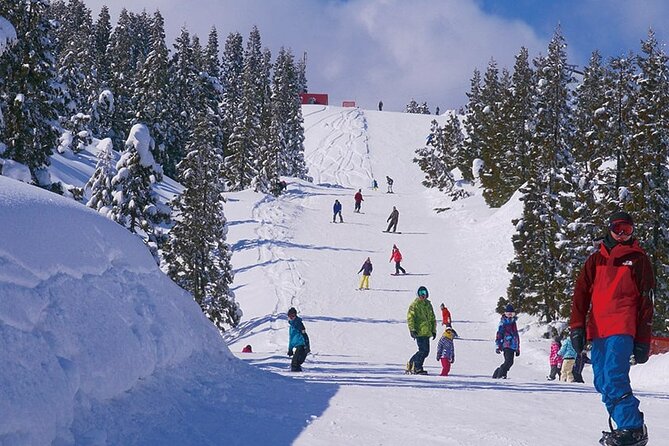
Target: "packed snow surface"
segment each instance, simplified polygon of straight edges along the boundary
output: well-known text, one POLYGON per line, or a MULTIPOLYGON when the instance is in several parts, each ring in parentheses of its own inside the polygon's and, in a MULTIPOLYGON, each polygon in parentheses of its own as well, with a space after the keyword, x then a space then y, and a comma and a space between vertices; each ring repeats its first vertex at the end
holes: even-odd
MULTIPOLYGON (((491 380, 491 373, 502 361, 493 344, 498 317, 493 308, 508 284, 507 262, 512 258, 512 220, 522 212, 517 195, 500 209, 488 209, 475 186, 471 198, 453 202, 421 185, 422 173, 412 161, 415 149, 424 144, 433 116, 304 105, 306 158, 314 184, 287 178, 288 191, 278 199, 247 191, 229 194, 225 208, 236 276, 233 288, 245 314, 240 326, 221 337, 203 316, 195 302, 160 271, 138 238, 79 203, 0 176, 0 334, 3 344, 0 356, 0 445, 350 445, 484 445, 595 444, 606 427, 606 411, 593 387, 590 367, 584 373, 586 384, 547 382, 549 344, 535 320, 520 313, 521 352, 506 381, 491 380), (427 287, 439 320, 439 303, 444 302, 451 312, 460 338, 455 341, 456 360, 448 378, 440 377, 433 340, 425 377, 403 375, 404 364, 417 349, 406 328, 406 311, 420 285, 427 287), (309 332, 313 348, 300 375, 289 373, 287 310, 296 306, 309 332), (360 265, 369 256, 374 264, 370 291, 358 291, 360 265), (391 276, 390 250, 394 243, 401 249, 406 276, 391 276), (400 211, 399 234, 382 233, 393 205, 400 211), (344 204, 344 223, 332 223, 332 204, 336 198, 344 204), (353 195, 361 188, 364 198, 361 214, 353 213, 353 195), (394 178, 394 194, 386 193, 385 175, 394 178), (379 190, 370 189, 373 177, 379 182, 379 190), (239 353, 249 343, 254 353, 239 353)), ((666 385, 669 369, 667 354, 632 369, 632 379, 654 445, 669 437, 669 396, 666 385)), ((79 154, 53 155, 50 177, 81 188, 95 169, 95 146, 79 154)), ((180 191, 181 186, 168 179, 155 187, 165 201, 180 191)))

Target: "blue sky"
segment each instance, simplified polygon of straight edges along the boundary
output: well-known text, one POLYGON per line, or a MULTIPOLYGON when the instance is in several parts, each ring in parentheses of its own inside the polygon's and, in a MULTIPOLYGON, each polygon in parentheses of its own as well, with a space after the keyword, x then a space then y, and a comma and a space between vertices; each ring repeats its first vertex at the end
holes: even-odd
POLYGON ((97 17, 101 4, 108 4, 113 18, 117 18, 122 5, 133 11, 160 9, 165 18, 168 40, 172 40, 184 25, 205 40, 210 28, 216 26, 222 42, 230 32, 237 31, 247 38, 252 26, 257 24, 264 44, 275 56, 281 46, 290 47, 296 56, 307 52, 307 75, 310 91, 329 93, 331 105, 340 105, 343 100, 355 100, 362 108, 375 108, 379 100, 383 100, 386 109, 400 111, 411 99, 427 102, 432 110, 438 105, 442 111, 464 105, 473 68, 484 70, 492 57, 503 67, 511 67, 521 46, 527 47, 532 57, 544 52, 558 22, 567 40, 570 62, 579 65, 586 63, 592 51, 598 48, 605 58, 638 50, 650 27, 654 27, 661 42, 666 42, 664 27, 669 21, 669 2, 660 0, 358 0, 84 0, 97 17))

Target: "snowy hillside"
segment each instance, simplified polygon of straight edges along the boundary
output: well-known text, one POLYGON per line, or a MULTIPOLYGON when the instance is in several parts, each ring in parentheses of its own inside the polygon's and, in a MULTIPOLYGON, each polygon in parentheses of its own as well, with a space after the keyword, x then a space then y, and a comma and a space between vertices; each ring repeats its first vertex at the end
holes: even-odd
MULTIPOLYGON (((531 319, 521 313, 522 353, 504 382, 489 378, 502 359, 494 353, 493 340, 498 317, 493 310, 508 283, 507 263, 512 256, 511 219, 522 212, 516 197, 500 209, 489 209, 479 195, 452 203, 420 185, 422 174, 412 161, 414 149, 424 144, 432 117, 313 105, 304 107, 307 160, 314 184, 288 179, 288 192, 278 199, 246 191, 229 195, 225 210, 230 226, 228 241, 234 248, 235 292, 244 314, 241 325, 221 338, 191 299, 160 272, 140 241, 119 226, 72 201, 0 176, 0 335, 2 339, 0 382, 5 395, 0 400, 0 445, 74 444, 89 445, 406 445, 481 445, 596 444, 607 417, 586 367, 584 384, 547 383, 549 345, 531 319), (435 310, 442 301, 450 308, 460 339, 455 341, 456 361, 448 378, 439 377, 433 340, 425 377, 403 375, 404 364, 416 349, 406 327, 406 312, 419 284, 428 287, 435 310), (296 306, 311 336, 312 348, 301 375, 289 373, 287 310, 290 306, 296 306), (360 265, 369 256, 374 264, 370 291, 357 291, 360 265), (394 243, 402 250, 407 276, 391 276, 390 250, 394 243), (393 205, 400 211, 399 234, 382 233, 393 205), (332 204, 338 198, 344 205, 344 223, 332 224, 332 204), (353 213, 353 194, 361 188, 364 198, 361 214, 353 213), (385 175, 393 177, 395 194, 386 194, 385 175), (379 181, 379 190, 370 190, 373 177, 379 181), (435 207, 451 207, 446 213, 434 213, 435 207), (249 343, 254 353, 239 353, 249 343)), ((661 356, 633 369, 633 384, 640 398, 653 445, 669 437, 668 356, 661 356)), ((94 153, 55 155, 51 176, 71 185, 82 186, 94 170, 94 153)), ((164 199, 179 191, 179 185, 170 181, 159 187, 164 199)))

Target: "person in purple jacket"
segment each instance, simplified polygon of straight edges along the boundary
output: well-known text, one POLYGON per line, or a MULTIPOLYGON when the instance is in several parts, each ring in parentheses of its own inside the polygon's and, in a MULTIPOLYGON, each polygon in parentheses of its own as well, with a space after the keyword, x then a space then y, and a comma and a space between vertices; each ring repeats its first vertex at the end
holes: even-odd
POLYGON ((499 354, 503 353, 504 357, 504 363, 497 368, 494 372, 492 378, 497 379, 501 378, 506 379, 508 371, 512 366, 514 362, 514 356, 520 356, 520 340, 516 322, 517 319, 514 307, 509 304, 505 306, 505 311, 500 320, 496 336, 496 353, 499 354))
POLYGON ((361 271, 363 273, 360 284, 359 291, 364 289, 369 290, 369 278, 372 272, 373 268, 370 257, 368 257, 358 272, 358 275, 361 271))

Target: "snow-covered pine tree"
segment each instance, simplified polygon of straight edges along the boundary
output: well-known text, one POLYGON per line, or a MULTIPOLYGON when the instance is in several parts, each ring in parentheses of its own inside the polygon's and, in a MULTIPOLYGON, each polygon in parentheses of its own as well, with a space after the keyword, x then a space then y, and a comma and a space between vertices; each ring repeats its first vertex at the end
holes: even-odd
POLYGON ((509 266, 512 274, 523 274, 522 282, 516 278, 512 283, 519 285, 520 289, 510 288, 509 300, 519 305, 521 311, 539 315, 546 323, 557 319, 561 309, 571 297, 573 272, 571 242, 565 234, 565 228, 573 214, 572 201, 574 174, 572 169, 573 159, 568 145, 573 133, 570 115, 570 93, 569 84, 574 81, 566 59, 566 43, 558 27, 549 45, 547 57, 537 58, 537 115, 535 133, 531 146, 529 180, 522 190, 524 207, 522 220, 516 222, 519 232, 513 239, 516 257, 509 266))
POLYGON ((237 325, 242 315, 230 286, 233 280, 232 266, 230 262, 231 250, 226 242, 227 224, 223 211, 222 180, 221 172, 222 160, 220 149, 210 145, 214 139, 215 127, 206 114, 198 115, 196 129, 187 145, 187 154, 178 166, 180 182, 184 187, 184 192, 172 201, 176 222, 169 235, 164 254, 169 276, 180 286, 191 293, 204 312, 219 330, 223 331, 228 327, 237 325))
POLYGON ((153 17, 151 32, 151 50, 138 75, 134 91, 134 108, 132 123, 146 123, 155 142, 153 155, 156 162, 162 165, 166 163, 166 142, 169 138, 170 126, 170 113, 169 92, 171 88, 169 81, 168 64, 168 51, 165 41, 164 20, 160 12, 156 11, 153 17))
POLYGON ((512 77, 512 89, 507 99, 508 103, 506 108, 508 112, 507 120, 508 138, 510 142, 508 158, 513 167, 506 168, 505 179, 514 191, 527 181, 528 171, 530 139, 534 128, 534 118, 536 114, 534 99, 535 93, 535 75, 529 64, 529 54, 527 49, 523 47, 516 56, 512 77))
POLYGON ((472 182, 474 178, 471 167, 474 160, 480 158, 482 149, 482 142, 479 135, 478 127, 483 120, 483 112, 484 108, 481 97, 481 92, 482 88, 481 83, 481 75, 479 70, 475 68, 470 84, 470 91, 467 93, 468 101, 465 108, 465 116, 464 125, 466 137, 463 146, 460 165, 458 166, 462 172, 463 178, 472 182))
POLYGON ((113 145, 110 138, 106 138, 98 142, 98 148, 96 169, 84 188, 91 195, 86 205, 94 209, 104 215, 108 217, 112 207, 113 192, 112 179, 116 174, 113 159, 113 145))
POLYGON ((626 171, 630 194, 624 205, 634 216, 636 223, 636 236, 651 258, 656 281, 654 330, 666 331, 665 319, 669 318, 669 301, 667 297, 669 290, 669 165, 669 58, 658 43, 654 31, 650 30, 647 39, 642 42, 642 50, 637 59, 640 72, 638 76, 639 94, 635 109, 636 120, 634 136, 631 141, 626 171))
POLYGON ((232 132, 229 139, 225 161, 228 172, 227 179, 231 190, 242 190, 250 186, 257 175, 258 170, 255 160, 259 159, 260 151, 264 144, 263 136, 268 135, 268 129, 262 127, 264 115, 263 106, 266 94, 266 71, 264 59, 261 48, 261 40, 259 30, 254 26, 250 34, 244 54, 242 80, 241 112, 235 116, 236 120, 232 125, 232 132))
POLYGON ((157 195, 152 188, 153 183, 162 181, 162 168, 155 163, 152 155, 154 142, 146 125, 142 124, 135 124, 131 130, 125 145, 125 150, 116 164, 117 174, 111 179, 114 190, 110 217, 133 233, 139 234, 152 252, 156 257, 158 236, 155 230, 157 224, 168 221, 169 217, 169 209, 159 203, 157 195))
POLYGON ((230 33, 226 39, 222 61, 222 67, 221 80, 223 91, 223 102, 222 106, 223 114, 223 128, 224 140, 222 146, 224 150, 224 156, 229 155, 228 145, 229 137, 233 132, 236 123, 241 121, 242 108, 241 101, 242 95, 243 49, 243 40, 241 34, 237 33, 230 33))
POLYGON ((405 110, 406 113, 412 113, 417 114, 415 113, 420 113, 419 108, 420 107, 418 103, 412 98, 408 104, 406 105, 405 110))
POLYGON ((56 73, 53 64, 52 44, 50 38, 51 25, 48 19, 49 1, 41 0, 0 0, 0 12, 15 28, 17 35, 15 44, 0 56, 0 79, 2 79, 2 99, 0 103, 4 124, 2 139, 7 146, 1 157, 22 163, 29 167, 35 183, 46 187, 51 181, 45 173, 46 166, 50 164, 49 157, 57 145, 58 131, 59 99, 55 93, 56 73))
POLYGON ((303 52, 303 57, 299 59, 296 66, 298 93, 307 93, 308 89, 306 73, 306 69, 307 53, 303 52))
POLYGON ((107 56, 107 49, 109 44, 112 31, 111 21, 108 6, 102 5, 98 18, 94 25, 93 33, 94 47, 94 52, 96 60, 96 67, 98 78, 98 83, 101 88, 109 88, 111 76, 109 62, 107 56))

